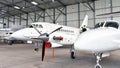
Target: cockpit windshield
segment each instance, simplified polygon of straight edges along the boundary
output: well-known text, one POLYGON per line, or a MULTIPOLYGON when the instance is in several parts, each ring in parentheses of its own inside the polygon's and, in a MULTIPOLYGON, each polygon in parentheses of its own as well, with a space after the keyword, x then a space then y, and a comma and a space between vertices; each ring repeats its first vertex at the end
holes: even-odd
POLYGON ((118 29, 119 25, 117 22, 106 22, 105 27, 113 27, 118 29))
POLYGON ((105 22, 97 23, 95 26, 95 28, 104 27, 110 27, 117 28, 118 30, 119 24, 116 22, 108 21, 110 22, 105 22), (105 24, 105 25, 104 26, 104 24, 105 24))
POLYGON ((33 28, 33 26, 37 28, 42 28, 44 27, 40 24, 33 24, 29 26, 31 27, 29 28, 33 28))
POLYGON ((102 23, 97 23, 95 26, 95 28, 103 27, 104 22, 100 22, 102 23))

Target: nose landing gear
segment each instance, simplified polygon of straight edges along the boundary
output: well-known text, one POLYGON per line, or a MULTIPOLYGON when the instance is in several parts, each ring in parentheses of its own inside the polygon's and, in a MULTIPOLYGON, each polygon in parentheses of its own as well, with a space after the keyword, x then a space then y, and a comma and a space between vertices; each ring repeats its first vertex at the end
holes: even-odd
POLYGON ((98 64, 99 65, 96 64, 94 68, 102 68, 102 66, 98 64))
POLYGON ((71 46, 70 53, 70 55, 71 59, 75 59, 75 51, 74 46, 71 46))
POLYGON ((38 52, 39 50, 39 46, 38 48, 39 45, 37 41, 35 44, 35 47, 34 52, 38 52))
POLYGON ((101 61, 102 53, 98 53, 100 54, 95 54, 97 60, 96 61, 96 66, 95 64, 94 68, 102 68, 102 66, 98 63, 101 61))
POLYGON ((37 52, 39 51, 39 48, 35 48, 34 51, 37 52))

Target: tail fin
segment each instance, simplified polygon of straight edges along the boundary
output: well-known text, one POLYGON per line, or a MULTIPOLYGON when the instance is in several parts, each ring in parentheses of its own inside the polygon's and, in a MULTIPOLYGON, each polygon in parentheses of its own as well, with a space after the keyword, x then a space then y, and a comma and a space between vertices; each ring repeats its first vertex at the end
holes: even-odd
POLYGON ((81 26, 79 27, 81 28, 85 26, 86 28, 88 24, 88 15, 86 15, 81 26))
POLYGON ((86 15, 81 26, 80 27, 80 33, 87 31, 88 19, 88 15, 86 15))

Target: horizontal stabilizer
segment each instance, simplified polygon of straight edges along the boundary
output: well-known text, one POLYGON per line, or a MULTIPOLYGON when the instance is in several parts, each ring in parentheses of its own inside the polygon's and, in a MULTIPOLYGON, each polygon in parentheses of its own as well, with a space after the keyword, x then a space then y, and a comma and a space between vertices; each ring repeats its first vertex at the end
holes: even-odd
POLYGON ((102 57, 106 57, 110 56, 110 53, 104 53, 103 52, 102 57))

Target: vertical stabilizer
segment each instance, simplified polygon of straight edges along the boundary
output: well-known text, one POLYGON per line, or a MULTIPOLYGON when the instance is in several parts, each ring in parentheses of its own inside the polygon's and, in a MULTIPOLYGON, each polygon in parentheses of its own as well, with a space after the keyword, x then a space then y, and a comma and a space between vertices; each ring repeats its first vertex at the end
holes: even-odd
POLYGON ((88 15, 86 15, 81 26, 80 27, 80 31, 81 33, 87 31, 88 19, 88 15))
POLYGON ((88 15, 86 15, 81 26, 80 27, 80 28, 85 27, 87 27, 88 23, 88 15))

